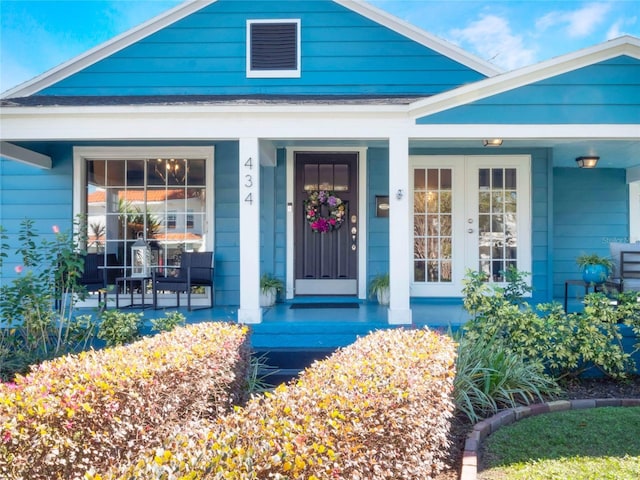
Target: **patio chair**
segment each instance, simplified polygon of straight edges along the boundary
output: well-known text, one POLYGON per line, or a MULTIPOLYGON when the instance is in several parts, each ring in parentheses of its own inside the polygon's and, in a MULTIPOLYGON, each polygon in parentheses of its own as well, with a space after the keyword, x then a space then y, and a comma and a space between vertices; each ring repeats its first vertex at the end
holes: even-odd
POLYGON ((619 292, 630 291, 636 291, 640 292, 640 243, 610 243, 610 251, 614 265, 614 268, 610 278, 606 281, 606 286, 614 289, 619 292))
POLYGON ((117 265, 119 265, 115 254, 106 254, 106 266, 105 263, 105 255, 102 253, 89 253, 84 256, 84 268, 83 273, 77 283, 85 287, 87 292, 99 292, 99 301, 101 301, 101 294, 108 284, 114 284, 114 279, 118 274, 117 265))
POLYGON ((180 307, 180 293, 187 292, 187 301, 188 311, 192 310, 191 303, 192 287, 197 286, 210 287, 210 302, 208 308, 213 308, 214 284, 213 252, 184 252, 181 256, 180 267, 175 267, 165 266, 164 271, 177 270, 176 276, 166 276, 153 270, 152 275, 153 305, 154 309, 158 309, 157 294, 158 291, 172 291, 177 293, 177 307, 180 307))
MULTIPOLYGON (((102 302, 102 293, 106 292, 106 288, 110 281, 111 276, 117 273, 115 270, 105 268, 104 263, 105 258, 103 253, 89 253, 82 256, 83 262, 83 268, 82 275, 77 280, 77 284, 83 287, 87 293, 92 293, 99 292, 98 301, 102 302)), ((55 300, 55 309, 61 308, 62 294, 62 283, 56 287, 58 291, 55 300)), ((57 275, 59 282, 66 283, 68 273, 61 265, 57 275)), ((107 254, 107 265, 114 267, 118 265, 116 254, 107 254)))

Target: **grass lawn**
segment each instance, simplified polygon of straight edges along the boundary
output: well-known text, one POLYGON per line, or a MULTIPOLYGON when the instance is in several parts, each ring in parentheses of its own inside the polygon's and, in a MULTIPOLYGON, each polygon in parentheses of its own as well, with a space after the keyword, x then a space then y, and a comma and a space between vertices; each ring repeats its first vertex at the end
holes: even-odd
POLYGON ((479 478, 485 480, 494 479, 525 480, 547 479, 570 480, 587 479, 636 480, 640 478, 640 407, 609 407, 551 413, 525 419, 499 430, 486 439, 483 454, 484 471, 479 473, 479 478))

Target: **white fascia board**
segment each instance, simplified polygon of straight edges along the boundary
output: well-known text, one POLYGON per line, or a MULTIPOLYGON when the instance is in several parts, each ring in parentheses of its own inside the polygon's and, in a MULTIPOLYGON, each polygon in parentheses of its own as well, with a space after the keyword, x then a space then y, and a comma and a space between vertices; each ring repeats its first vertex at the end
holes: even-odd
POLYGON ((110 40, 50 70, 1 94, 0 98, 9 98, 29 96, 42 90, 117 52, 177 21, 217 1, 218 0, 186 0, 185 2, 110 40))
POLYGON ((622 55, 626 55, 640 59, 640 39, 629 36, 623 36, 604 43, 522 68, 445 92, 426 99, 414 102, 410 107, 410 114, 414 119, 433 114, 463 105, 559 75, 622 55))
POLYGON ((502 72, 501 68, 470 53, 445 40, 439 38, 415 26, 361 0, 333 0, 338 4, 359 14, 433 50, 442 54, 484 75, 491 77, 502 72))
POLYGON ((218 139, 234 139, 252 136, 263 138, 353 139, 386 138, 392 128, 410 128, 410 120, 406 114, 406 110, 371 113, 367 111, 350 110, 340 111, 336 107, 319 109, 314 112, 254 110, 231 112, 227 109, 219 111, 180 108, 175 111, 135 108, 104 111, 64 108, 64 113, 58 110, 46 115, 42 112, 27 114, 21 108, 9 113, 5 110, 0 120, 0 128, 4 140, 110 140, 211 139, 213 134, 218 139))
POLYGON ((627 169, 626 172, 626 182, 629 183, 640 182, 640 166, 638 167, 632 167, 627 169))
POLYGON ((411 139, 439 140, 457 140, 495 138, 500 138, 505 140, 576 139, 611 140, 640 140, 640 124, 489 124, 480 125, 475 124, 450 124, 446 125, 412 125, 408 132, 411 139))
POLYGON ((51 157, 27 149, 13 144, 11 143, 2 141, 0 144, 0 156, 39 168, 44 169, 52 169, 52 161, 51 157))

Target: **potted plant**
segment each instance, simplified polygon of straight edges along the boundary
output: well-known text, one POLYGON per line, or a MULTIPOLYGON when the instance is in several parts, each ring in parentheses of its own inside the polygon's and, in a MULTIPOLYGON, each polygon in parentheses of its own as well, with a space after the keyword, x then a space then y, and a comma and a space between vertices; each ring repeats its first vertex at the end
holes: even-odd
POLYGON ((389 285, 390 281, 388 272, 384 274, 380 274, 374 277, 371 282, 369 291, 371 296, 375 295, 379 304, 384 305, 389 305, 389 294, 390 296, 389 285))
POLYGON ((583 280, 588 283, 599 284, 603 283, 609 276, 613 268, 613 263, 611 259, 607 257, 603 257, 596 254, 583 254, 577 257, 576 262, 583 274, 583 280))
POLYGON ((265 273, 260 280, 260 307, 269 307, 274 305, 277 297, 278 293, 284 290, 284 285, 281 280, 265 273))

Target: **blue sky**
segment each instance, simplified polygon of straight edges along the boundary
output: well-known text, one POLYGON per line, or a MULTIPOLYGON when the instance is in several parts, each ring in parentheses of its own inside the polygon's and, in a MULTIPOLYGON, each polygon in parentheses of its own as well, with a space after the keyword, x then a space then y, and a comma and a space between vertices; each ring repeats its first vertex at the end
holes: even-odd
MULTIPOLYGON (((626 34, 640 37, 640 0, 620 0, 598 1, 567 0, 563 1, 539 0, 524 1, 514 0, 476 1, 472 0, 369 0, 371 4, 417 26, 507 70, 535 63, 626 34)), ((114 37, 183 2, 178 0, 0 0, 0 93, 32 78, 114 37)))

